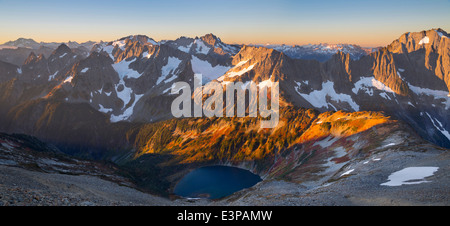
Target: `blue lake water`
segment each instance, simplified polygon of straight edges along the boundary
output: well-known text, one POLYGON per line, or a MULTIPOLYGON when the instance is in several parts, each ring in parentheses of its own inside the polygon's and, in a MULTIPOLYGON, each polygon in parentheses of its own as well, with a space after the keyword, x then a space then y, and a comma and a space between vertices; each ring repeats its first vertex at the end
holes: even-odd
POLYGON ((197 169, 191 172, 181 179, 175 187, 173 192, 177 195, 190 198, 203 198, 216 199, 225 197, 232 194, 237 191, 251 187, 262 180, 261 178, 247 170, 234 167, 222 166, 210 166, 197 169))

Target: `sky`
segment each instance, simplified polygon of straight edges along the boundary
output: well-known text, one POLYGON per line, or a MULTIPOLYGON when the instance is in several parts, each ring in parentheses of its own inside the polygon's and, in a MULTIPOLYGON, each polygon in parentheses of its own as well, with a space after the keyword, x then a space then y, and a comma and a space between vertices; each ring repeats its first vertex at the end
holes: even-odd
POLYGON ((434 28, 441 28, 450 33, 450 0, 346 0, 315 0, 311 1, 293 0, 130 0, 79 0, 75 1, 55 0, 0 0, 0 44, 21 37, 47 42, 88 41, 112 41, 128 35, 143 34, 156 40, 175 39, 181 36, 194 37, 212 33, 221 38, 224 42, 232 44, 284 44, 295 45, 326 43, 333 44, 343 43, 356 44, 366 47, 386 46, 406 32, 417 32, 434 28))

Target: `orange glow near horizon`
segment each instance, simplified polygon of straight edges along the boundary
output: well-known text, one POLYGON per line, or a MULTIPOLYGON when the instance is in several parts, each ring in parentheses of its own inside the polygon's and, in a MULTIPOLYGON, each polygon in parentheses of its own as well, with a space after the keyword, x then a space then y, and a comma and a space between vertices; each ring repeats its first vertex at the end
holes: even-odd
POLYGON ((406 32, 418 32, 440 27, 450 33, 450 1, 446 0, 382 0, 364 1, 348 0, 344 1, 318 0, 313 1, 307 0, 236 0, 218 1, 211 5, 211 0, 197 0, 193 1, 177 0, 131 0, 124 4, 111 4, 114 0, 98 0, 94 1, 80 0, 76 2, 49 0, 34 1, 24 0, 3 0, 0 4, 0 44, 20 38, 31 38, 38 42, 99 41, 111 41, 130 35, 142 34, 157 40, 174 40, 181 36, 194 37, 212 33, 221 38, 227 44, 276 44, 299 45, 324 43, 333 44, 355 44, 364 47, 373 47, 386 46, 406 32))
MULTIPOLYGON (((291 34, 263 33, 252 34, 240 33, 235 34, 225 33, 206 32, 202 34, 192 35, 157 35, 153 36, 145 33, 138 33, 145 35, 158 41, 165 40, 174 40, 182 36, 191 37, 202 36, 208 33, 212 33, 220 38, 224 42, 230 44, 262 44, 260 45, 273 44, 300 45, 325 43, 332 44, 355 44, 364 47, 373 47, 386 46, 406 32, 420 32, 418 31, 403 31, 395 34, 390 33, 365 34, 321 34, 307 33, 291 34)), ((8 35, 0 35, 0 44, 10 41, 16 40, 19 38, 29 38, 34 40, 37 42, 64 42, 75 41, 79 43, 90 41, 98 42, 99 41, 113 41, 132 34, 124 34, 110 35, 92 34, 92 36, 85 34, 62 34, 58 35, 32 34, 24 34, 20 36, 8 35)))

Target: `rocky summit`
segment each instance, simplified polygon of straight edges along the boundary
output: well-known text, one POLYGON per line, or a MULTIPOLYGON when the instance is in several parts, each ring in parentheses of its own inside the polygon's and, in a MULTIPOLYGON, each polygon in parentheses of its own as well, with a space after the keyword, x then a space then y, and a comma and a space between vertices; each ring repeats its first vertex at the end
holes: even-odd
MULTIPOLYGON (((425 31, 405 33, 386 47, 370 49, 348 44, 295 46, 277 45, 268 46, 227 44, 213 34, 192 38, 183 36, 175 40, 156 40, 144 35, 131 35, 107 42, 67 43, 39 43, 26 39, 5 43, 0 50, 0 132, 0 168, 1 173, 0 204, 9 205, 288 205, 449 205, 448 189, 450 184, 448 175, 450 139, 450 55, 449 34, 440 28, 425 31), (280 90, 280 119, 276 128, 260 129, 260 117, 203 118, 173 118, 170 106, 178 95, 170 93, 175 82, 185 82, 193 88, 196 74, 202 74, 203 84, 213 81, 223 85, 240 82, 244 88, 252 81, 257 87, 270 86, 278 81, 280 90), (174 187, 190 170, 209 165, 224 165, 247 169, 264 179, 256 185, 219 200, 198 199, 184 199, 173 194, 174 187), (399 179, 398 172, 407 177, 399 179), (11 175, 20 176, 16 182, 11 175)), ((202 94, 201 100, 209 95, 202 94)))

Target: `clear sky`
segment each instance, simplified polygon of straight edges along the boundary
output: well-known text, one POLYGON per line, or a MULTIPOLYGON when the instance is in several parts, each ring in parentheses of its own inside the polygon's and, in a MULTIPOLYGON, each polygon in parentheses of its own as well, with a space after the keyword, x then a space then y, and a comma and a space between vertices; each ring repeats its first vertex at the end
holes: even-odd
POLYGON ((90 40, 97 41, 109 41, 133 34, 143 34, 158 40, 175 39, 181 36, 193 37, 213 33, 227 43, 254 44, 284 44, 349 43, 372 47, 385 46, 406 32, 420 31, 439 27, 450 33, 450 0, 349 0, 345 1, 331 0, 314 0, 310 1, 294 0, 145 0, 79 0, 75 1, 55 0, 0 0, 0 44, 21 37, 47 42, 54 41, 58 42, 75 41, 81 42, 90 40))

